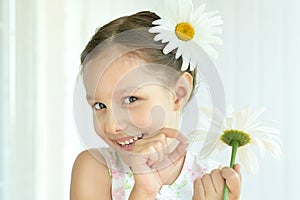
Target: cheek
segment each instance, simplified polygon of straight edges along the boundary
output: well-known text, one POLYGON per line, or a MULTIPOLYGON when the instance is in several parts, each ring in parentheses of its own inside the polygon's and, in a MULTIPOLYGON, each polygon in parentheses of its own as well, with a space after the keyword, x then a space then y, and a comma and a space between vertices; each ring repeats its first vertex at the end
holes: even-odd
POLYGON ((170 115, 169 111, 165 106, 158 104, 151 104, 147 105, 143 105, 143 106, 136 109, 130 111, 130 119, 133 124, 138 127, 148 131, 151 132, 157 131, 159 129, 163 128, 166 124, 170 115))
POLYGON ((151 119, 149 115, 150 110, 151 109, 146 106, 141 106, 139 107, 134 109, 130 109, 128 113, 129 113, 129 119, 130 123, 131 123, 136 126, 140 128, 144 128, 148 126, 151 122, 151 119))
POLYGON ((93 123, 94 129, 98 135, 102 138, 103 138, 105 134, 104 133, 104 120, 102 119, 94 113, 93 116, 93 123))

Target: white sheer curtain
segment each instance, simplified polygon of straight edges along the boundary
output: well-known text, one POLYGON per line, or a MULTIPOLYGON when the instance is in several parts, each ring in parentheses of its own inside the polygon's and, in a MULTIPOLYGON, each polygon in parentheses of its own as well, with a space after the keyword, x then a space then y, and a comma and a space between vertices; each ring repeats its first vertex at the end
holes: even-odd
POLYGON ((299 116, 300 109, 298 103, 300 99, 298 74, 300 73, 300 63, 299 59, 300 45, 299 35, 300 31, 299 21, 300 15, 296 8, 300 7, 299 1, 292 0, 284 1, 271 1, 267 0, 263 1, 237 1, 233 0, 224 2, 215 1, 215 6, 218 6, 224 17, 224 49, 218 64, 225 85, 227 97, 227 101, 238 107, 240 107, 246 104, 251 104, 258 107, 263 106, 268 108, 264 118, 276 120, 281 131, 281 136, 283 144, 283 157, 281 161, 274 160, 268 157, 260 162, 261 165, 260 174, 255 177, 244 176, 244 186, 242 199, 297 199, 296 194, 296 187, 300 174, 297 168, 300 164, 300 159, 297 153, 300 149, 296 142, 300 139, 296 126, 299 116))
POLYGON ((0 104, 1 102, 1 125, 0 129, 1 139, 1 145, 0 149, 1 153, 0 199, 34 199, 34 194, 33 188, 35 175, 34 173, 35 163, 34 159, 35 143, 35 127, 32 122, 35 121, 35 111, 36 83, 34 79, 35 75, 34 42, 35 32, 34 19, 35 15, 32 15, 33 7, 33 1, 21 2, 2 0, 0 9, 1 15, 0 24, 1 28, 1 64, 0 69, 1 77, 0 81, 1 93, 0 104))
MULTIPOLYGON (((159 6, 161 1, 135 0, 85 0, 29 0, 25 1, 1 0, 1 12, 3 17, 0 22, 1 36, 1 85, 1 145, 0 199, 9 199, 68 199, 70 175, 72 164, 76 156, 83 148, 78 139, 72 117, 72 100, 73 86, 78 70, 80 52, 97 27, 117 17, 144 9, 148 10, 159 6)), ((226 101, 238 108, 250 104, 256 107, 264 106, 268 109, 263 118, 276 120, 282 133, 283 151, 283 159, 279 161, 273 159, 268 155, 260 163, 261 168, 258 176, 252 177, 244 173, 242 199, 286 199, 297 200, 296 191, 300 174, 297 168, 300 164, 300 159, 297 153, 300 149, 297 143, 300 139, 300 135, 296 132, 300 109, 298 105, 300 101, 299 86, 300 63, 299 59, 300 45, 300 28, 299 24, 300 14, 297 9, 300 5, 298 0, 263 0, 242 1, 232 0, 225 1, 213 0, 206 1, 208 9, 218 9, 224 18, 223 35, 224 45, 221 49, 219 59, 216 64, 222 78, 226 92, 226 101)), ((193 0, 196 5, 204 2, 193 0)))

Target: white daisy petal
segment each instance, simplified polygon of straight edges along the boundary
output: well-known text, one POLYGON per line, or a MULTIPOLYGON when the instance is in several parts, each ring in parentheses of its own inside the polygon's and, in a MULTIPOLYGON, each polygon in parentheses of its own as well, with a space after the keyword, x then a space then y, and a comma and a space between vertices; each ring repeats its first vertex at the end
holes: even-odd
POLYGON ((254 137, 252 137, 251 140, 253 143, 253 144, 257 146, 260 153, 260 155, 262 158, 265 154, 265 146, 264 142, 259 139, 258 139, 254 137))
POLYGON ((265 111, 265 110, 266 109, 262 108, 256 111, 252 114, 250 116, 247 123, 247 126, 249 126, 255 122, 265 111))
POLYGON ((161 42, 164 43, 169 42, 174 43, 174 40, 172 40, 172 32, 171 32, 168 30, 164 30, 162 31, 161 32, 161 42))
POLYGON ((206 37, 206 39, 207 43, 221 45, 223 44, 223 42, 219 37, 213 36, 210 36, 206 37))
POLYGON ((170 53, 172 51, 177 48, 178 48, 178 45, 177 44, 173 42, 174 43, 170 42, 165 46, 164 50, 163 48, 163 53, 166 54, 170 53))
POLYGON ((258 162, 257 158, 254 153, 249 150, 249 149, 241 147, 241 148, 238 149, 238 156, 237 156, 239 160, 245 169, 247 173, 252 174, 257 174, 259 166, 258 167, 258 162))
POLYGON ((184 71, 186 71, 188 69, 189 65, 189 60, 187 60, 184 56, 182 59, 182 62, 183 60, 181 70, 184 71))
POLYGON ((222 20, 221 16, 215 16, 211 18, 210 17, 209 22, 212 27, 222 25, 223 24, 223 20, 222 20))
POLYGON ((234 109, 233 105, 228 105, 227 107, 227 111, 228 115, 227 113, 228 117, 232 117, 233 113, 234 113, 234 109))
POLYGON ((245 129, 246 130, 250 131, 254 130, 258 130, 256 129, 262 125, 262 122, 260 121, 256 121, 251 124, 249 125, 251 126, 246 126, 245 129))
POLYGON ((181 55, 182 57, 183 51, 182 53, 182 48, 178 48, 176 53, 175 58, 178 59, 181 55))
POLYGON ((219 130, 218 128, 214 129, 216 127, 212 126, 210 128, 210 132, 209 133, 206 137, 202 148, 199 154, 201 157, 205 157, 214 152, 215 153, 216 153, 216 149, 215 149, 217 145, 223 146, 228 148, 229 147, 223 144, 219 144, 218 142, 219 140, 219 136, 218 132, 219 130))
POLYGON ((234 121, 233 118, 227 117, 229 118, 226 118, 227 129, 231 129, 234 130, 235 128, 233 121, 234 121))
POLYGON ((219 12, 220 11, 215 11, 217 10, 213 11, 207 12, 207 17, 209 18, 213 16, 218 14, 219 12))
POLYGON ((196 68, 196 64, 193 63, 195 62, 190 62, 190 70, 192 71, 196 68))
POLYGON ((179 0, 179 4, 178 2, 179 8, 179 19, 183 21, 180 22, 190 22, 191 18, 190 17, 193 11, 193 5, 191 1, 192 0, 179 0))
POLYGON ((233 121, 234 125, 233 129, 235 129, 239 130, 243 128, 243 124, 242 113, 240 112, 236 112, 233 118, 234 119, 233 121))
MULTIPOLYGON (((224 151, 229 148, 228 146, 222 143, 217 143, 213 148, 207 156, 207 157, 211 157, 217 154, 218 152, 223 151, 224 151)), ((203 157, 205 157, 201 154, 198 154, 198 156, 203 157)))
POLYGON ((148 31, 151 33, 155 33, 162 34, 165 32, 166 32, 167 29, 165 27, 161 26, 153 26, 155 27, 151 27, 148 31))
POLYGON ((203 4, 200 6, 195 10, 192 18, 191 21, 195 21, 200 18, 204 11, 206 6, 207 5, 203 4))
POLYGON ((280 147, 279 144, 273 141, 263 139, 264 144, 266 149, 270 152, 272 156, 278 159, 282 157, 282 152, 280 147))
POLYGON ((164 23, 166 21, 162 19, 159 19, 152 22, 153 25, 159 25, 164 23))
POLYGON ((154 41, 161 41, 163 38, 163 34, 158 34, 154 37, 154 41))
POLYGON ((202 113, 206 115, 207 118, 211 119, 218 124, 222 125, 224 120, 224 113, 222 113, 218 110, 220 109, 214 108, 204 107, 200 107, 199 109, 202 113))
MULTIPOLYGON (((212 27, 210 30, 210 34, 213 35, 221 35, 222 33, 222 29, 219 27, 212 27)), ((222 39, 220 38, 219 38, 220 40, 222 39)))
POLYGON ((255 129, 258 131, 265 132, 265 133, 272 134, 277 134, 277 136, 280 132, 278 129, 270 127, 261 126, 255 129))

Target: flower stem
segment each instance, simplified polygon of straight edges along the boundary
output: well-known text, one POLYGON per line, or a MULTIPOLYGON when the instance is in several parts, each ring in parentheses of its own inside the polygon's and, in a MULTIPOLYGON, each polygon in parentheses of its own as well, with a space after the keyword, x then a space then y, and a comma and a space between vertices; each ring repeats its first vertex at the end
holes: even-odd
MULTIPOLYGON (((234 140, 231 142, 232 150, 230 163, 230 167, 233 168, 235 163, 236 156, 237 150, 239 146, 239 142, 236 140, 234 140)), ((223 196, 222 200, 227 200, 228 198, 228 187, 225 182, 224 192, 223 190, 223 196)))

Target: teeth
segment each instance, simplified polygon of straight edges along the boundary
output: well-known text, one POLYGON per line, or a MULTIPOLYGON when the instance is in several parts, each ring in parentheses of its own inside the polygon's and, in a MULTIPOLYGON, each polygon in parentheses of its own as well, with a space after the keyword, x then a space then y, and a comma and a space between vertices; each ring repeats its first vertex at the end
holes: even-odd
POLYGON ((134 136, 136 137, 129 139, 131 140, 127 140, 122 142, 117 141, 117 143, 121 145, 121 146, 128 145, 133 143, 139 139, 143 138, 143 134, 142 134, 138 136, 134 136))
POLYGON ((141 139, 143 136, 143 134, 142 134, 138 136, 138 139, 141 139))

